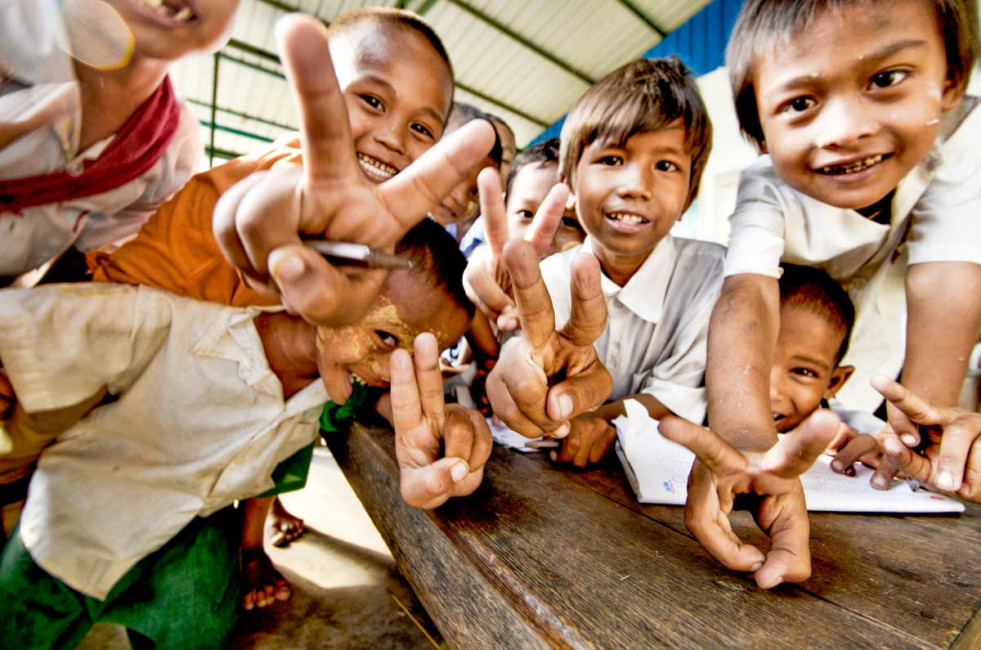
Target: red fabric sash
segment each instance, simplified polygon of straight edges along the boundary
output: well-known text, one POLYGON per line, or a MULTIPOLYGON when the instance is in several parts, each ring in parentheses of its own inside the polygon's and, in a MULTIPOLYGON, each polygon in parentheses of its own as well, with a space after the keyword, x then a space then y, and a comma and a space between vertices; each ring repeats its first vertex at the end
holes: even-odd
POLYGON ((85 161, 82 172, 75 175, 63 171, 23 178, 0 180, 0 213, 9 212, 20 213, 23 209, 101 194, 130 182, 145 173, 160 159, 175 136, 179 124, 180 110, 168 76, 159 87, 129 118, 97 159, 85 161))

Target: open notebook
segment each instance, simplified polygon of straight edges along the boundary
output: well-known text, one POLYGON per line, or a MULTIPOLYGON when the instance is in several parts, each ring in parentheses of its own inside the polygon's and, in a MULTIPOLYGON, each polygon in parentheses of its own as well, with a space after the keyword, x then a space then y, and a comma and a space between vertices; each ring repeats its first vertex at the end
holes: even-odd
MULTIPOLYGON (((627 415, 614 421, 618 434, 616 450, 640 503, 680 505, 685 504, 687 477, 695 455, 685 448, 664 438, 657 430, 657 422, 650 418, 645 408, 633 399, 626 402, 627 415)), ((922 490, 912 491, 905 481, 895 480, 889 491, 874 490, 868 483, 873 470, 856 463, 856 476, 850 477, 833 472, 830 467, 830 457, 822 456, 801 478, 809 511, 879 513, 957 513, 965 511, 964 505, 955 499, 922 490)))

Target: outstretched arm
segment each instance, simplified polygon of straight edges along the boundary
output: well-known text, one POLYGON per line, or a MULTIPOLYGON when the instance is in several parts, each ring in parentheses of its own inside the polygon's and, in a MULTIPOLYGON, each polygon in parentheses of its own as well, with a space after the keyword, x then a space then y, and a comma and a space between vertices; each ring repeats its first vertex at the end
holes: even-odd
POLYGON ((286 306, 312 323, 336 326, 356 321, 373 301, 386 277, 383 271, 352 272, 332 266, 320 255, 302 245, 301 235, 362 243, 390 251, 398 240, 450 191, 491 149, 495 135, 491 124, 476 119, 437 144, 407 168, 379 186, 368 182, 359 171, 345 101, 335 76, 323 25, 313 17, 294 14, 279 20, 276 33, 295 105, 298 109, 303 157, 303 168, 277 169, 248 177, 224 195, 215 210, 214 231, 225 256, 255 284, 278 292, 286 306))

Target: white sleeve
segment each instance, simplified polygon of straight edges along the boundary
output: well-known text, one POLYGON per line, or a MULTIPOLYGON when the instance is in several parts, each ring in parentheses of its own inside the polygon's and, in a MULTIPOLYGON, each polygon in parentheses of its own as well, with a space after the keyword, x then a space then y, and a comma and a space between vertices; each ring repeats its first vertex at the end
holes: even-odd
POLYGON ((75 405, 107 388, 114 394, 122 393, 137 379, 167 339, 171 320, 171 308, 163 293, 143 287, 97 283, 70 285, 47 285, 28 290, 8 290, 0 292, 0 361, 13 386, 19 404, 28 412, 53 410, 75 405))
POLYGON ((910 264, 937 262, 972 262, 981 265, 981 148, 981 105, 977 105, 948 141, 942 145, 942 162, 926 190, 913 209, 908 247, 910 264))
POLYGON ((785 226, 783 208, 776 186, 760 172, 760 164, 755 164, 741 173, 736 208, 730 219, 730 233, 724 267, 724 277, 746 273, 760 274, 776 278, 780 278, 780 259, 783 254, 785 226))

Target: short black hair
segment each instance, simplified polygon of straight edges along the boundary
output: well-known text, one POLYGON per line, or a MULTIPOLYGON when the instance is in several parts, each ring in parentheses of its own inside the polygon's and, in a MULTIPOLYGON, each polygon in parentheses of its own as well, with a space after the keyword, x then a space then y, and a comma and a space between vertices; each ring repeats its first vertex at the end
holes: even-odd
POLYGON ((409 258, 413 264, 412 272, 416 272, 426 275, 432 286, 444 290, 450 298, 467 312, 468 317, 472 319, 475 313, 475 306, 466 295, 463 284, 463 275, 467 262, 456 241, 442 226, 432 219, 425 218, 408 231, 396 245, 395 252, 409 258))
POLYGON ((837 354, 836 365, 840 364, 847 352, 855 318, 854 306, 846 291, 823 269, 789 264, 782 264, 783 274, 779 280, 780 300, 782 306, 792 306, 804 308, 821 317, 830 325, 843 333, 843 339, 837 354))
POLYGON ((560 146, 560 138, 549 138, 526 149, 517 155, 507 177, 505 185, 505 196, 509 195, 514 179, 522 168, 531 164, 545 165, 554 164, 558 165, 560 146))
POLYGON ((454 101, 447 122, 445 135, 460 128, 465 124, 473 120, 480 119, 487 121, 494 128, 495 136, 495 142, 488 156, 500 169, 503 158, 503 144, 494 124, 495 117, 470 104, 454 101))

